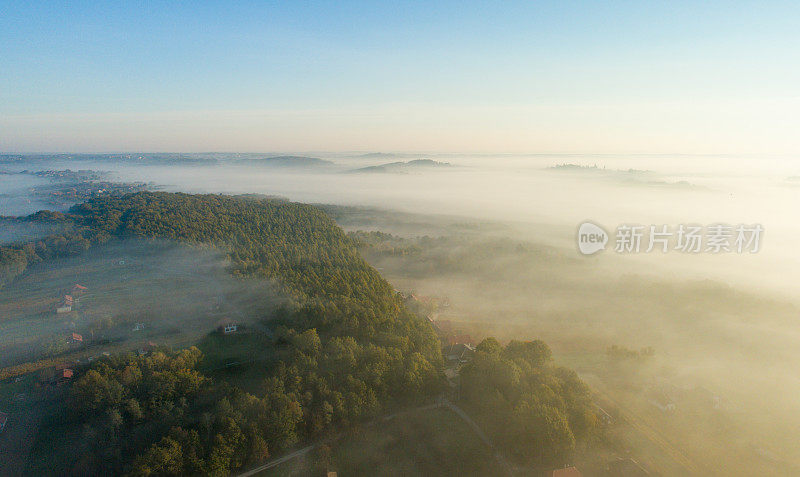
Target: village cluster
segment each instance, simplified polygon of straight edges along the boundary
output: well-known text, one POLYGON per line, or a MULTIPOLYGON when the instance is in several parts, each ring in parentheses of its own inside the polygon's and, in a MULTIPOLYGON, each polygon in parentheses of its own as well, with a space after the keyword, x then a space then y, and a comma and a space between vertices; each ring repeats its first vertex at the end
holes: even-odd
MULTIPOLYGON (((111 352, 97 350, 97 337, 92 332, 92 337, 73 331, 68 331, 54 340, 59 344, 59 353, 68 352, 70 357, 61 360, 41 370, 38 375, 37 385, 43 389, 48 388, 54 390, 63 386, 72 380, 75 375, 75 369, 86 363, 90 363, 100 358, 110 356, 111 352), (81 358, 75 358, 75 352, 80 352, 81 358), (96 349, 94 354, 88 353, 91 348, 96 349)), ((82 309, 81 301, 86 298, 89 288, 81 284, 75 283, 67 294, 58 299, 55 309, 55 314, 67 320, 70 328, 75 328, 74 315, 82 309)), ((227 316, 217 321, 215 327, 216 331, 224 335, 230 335, 247 331, 236 321, 227 316)), ((157 350, 159 346, 152 341, 142 341, 133 351, 140 356, 145 356, 157 350)), ((131 323, 127 329, 128 333, 139 335, 146 330, 150 330, 150 323, 137 321, 131 323)), ((0 432, 3 432, 11 417, 9 413, 0 411, 0 432)), ((16 377, 14 382, 19 382, 24 378, 16 377)), ((218 311, 220 305, 216 304, 213 308, 218 311)), ((124 265, 124 261, 120 261, 119 265, 124 265)), ((145 335, 140 336, 146 340, 145 335)))

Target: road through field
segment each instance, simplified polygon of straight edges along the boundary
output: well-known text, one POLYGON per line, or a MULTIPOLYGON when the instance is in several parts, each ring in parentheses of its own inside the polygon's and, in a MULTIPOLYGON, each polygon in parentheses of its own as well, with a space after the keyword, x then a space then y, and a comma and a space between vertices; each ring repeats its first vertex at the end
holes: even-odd
MULTIPOLYGON (((607 408, 609 403, 618 410, 620 419, 640 436, 662 452, 663 456, 673 463, 674 468, 680 469, 680 476, 708 476, 717 475, 712 470, 702 467, 678 447, 667 439, 664 435, 641 418, 614 399, 600 379, 592 375, 580 376, 590 384, 599 401, 607 408)), ((663 468, 654 468, 661 475, 673 475, 673 472, 663 468)), ((657 463, 651 462, 652 467, 659 467, 657 463)))

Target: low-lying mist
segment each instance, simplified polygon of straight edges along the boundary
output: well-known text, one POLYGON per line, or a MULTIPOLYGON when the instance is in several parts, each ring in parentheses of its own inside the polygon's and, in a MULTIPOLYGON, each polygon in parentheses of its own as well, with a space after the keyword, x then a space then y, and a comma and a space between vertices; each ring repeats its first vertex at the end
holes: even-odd
MULTIPOLYGON (((578 370, 592 384, 635 390, 624 396, 635 396, 654 386, 707 390, 726 402, 724 417, 680 417, 659 423, 674 436, 691 435, 701 425, 713 444, 691 443, 728 468, 762 469, 762 460, 783 470, 800 468, 800 451, 791 434, 800 424, 800 382, 796 372, 800 365, 800 311, 795 293, 800 274, 800 222, 794 208, 800 193, 800 162, 787 158, 688 157, 384 155, 317 155, 334 165, 294 168, 219 162, 211 164, 132 165, 104 162, 54 162, 39 165, 48 168, 96 168, 113 171, 121 181, 154 182, 167 191, 271 194, 302 202, 368 207, 372 209, 330 207, 326 210, 347 230, 378 230, 396 235, 392 248, 411 247, 409 253, 397 254, 366 247, 363 255, 399 290, 448 297, 452 305, 437 318, 456 322, 475 337, 494 335, 501 339, 542 338, 552 345, 557 357, 578 370), (680 224, 759 224, 764 227, 759 253, 685 254, 676 251, 629 254, 615 253, 613 241, 601 254, 584 258, 575 247, 576 226, 587 219, 599 224, 612 234, 620 224, 667 225, 674 229, 680 224), (613 344, 635 350, 652 346, 656 354, 645 363, 623 369, 608 365, 607 349, 613 344), (448 164, 425 167, 405 166, 356 171, 367 167, 422 158, 448 164)), ((190 302, 212 296, 232 279, 219 280, 192 287, 203 292, 184 297, 190 302)), ((163 260, 191 276, 199 276, 193 255, 163 260)))
MULTIPOLYGON (((59 356, 74 351, 70 337, 73 332, 85 337, 84 342, 121 351, 134 351, 144 348, 149 341, 160 346, 190 346, 221 325, 231 323, 247 326, 258 326, 259 321, 269 316, 282 300, 269 282, 235 279, 227 270, 229 263, 221 252, 207 247, 192 247, 161 241, 127 239, 97 247, 74 257, 57 259, 31 266, 22 276, 0 290, 0 366, 7 367, 28 361, 59 356), (68 294, 74 301, 68 314, 56 312, 63 305, 68 294)), ((93 354, 88 348, 74 357, 85 360, 93 354)))
POLYGON ((154 160, 145 165, 116 162, 55 161, 38 163, 39 168, 96 168, 115 171, 121 181, 155 182, 166 190, 191 192, 258 193, 283 196, 294 201, 382 207, 401 211, 499 220, 516 223, 525 237, 573 251, 576 226, 587 219, 598 223, 611 232, 620 224, 667 225, 674 228, 681 224, 761 224, 764 228, 761 250, 756 254, 693 254, 687 257, 676 252, 627 255, 607 253, 592 260, 609 262, 612 266, 635 261, 648 270, 696 278, 713 277, 770 292, 794 293, 793 283, 800 278, 800 249, 793 244, 800 231, 793 208, 800 191, 800 165, 790 158, 695 156, 466 156, 370 155, 357 156, 318 155, 334 164, 297 167, 270 167, 253 160, 183 163, 161 166, 154 160), (405 167, 377 173, 352 173, 360 168, 418 160, 428 156, 440 165, 431 167, 405 167))

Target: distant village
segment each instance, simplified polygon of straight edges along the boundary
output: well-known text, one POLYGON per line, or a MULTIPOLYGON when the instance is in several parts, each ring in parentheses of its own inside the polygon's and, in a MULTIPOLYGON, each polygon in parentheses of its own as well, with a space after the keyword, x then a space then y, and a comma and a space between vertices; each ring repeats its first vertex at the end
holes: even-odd
POLYGON ((35 171, 25 170, 18 172, 11 172, 5 171, 1 174, 10 175, 16 174, 32 176, 48 180, 47 184, 32 187, 27 190, 28 201, 37 200, 52 208, 61 209, 94 198, 104 196, 114 196, 155 189, 155 185, 142 182, 119 183, 111 181, 111 174, 105 171, 85 170, 67 170, 53 170, 35 171))
POLYGON ((29 189, 29 193, 36 198, 54 207, 63 207, 88 200, 97 197, 122 195, 151 189, 151 187, 144 183, 121 183, 98 181, 100 182, 82 182, 62 184, 52 184, 41 187, 29 189))

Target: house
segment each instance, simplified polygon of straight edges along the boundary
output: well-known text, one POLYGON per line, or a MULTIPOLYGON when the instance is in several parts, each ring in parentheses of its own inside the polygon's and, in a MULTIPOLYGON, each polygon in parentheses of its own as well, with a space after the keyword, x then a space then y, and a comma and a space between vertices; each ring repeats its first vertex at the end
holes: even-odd
POLYGON ((614 420, 612 416, 600 406, 596 406, 597 410, 597 415, 600 421, 604 425, 610 425, 614 423, 614 420))
POLYGON ((3 431, 8 419, 8 415, 6 413, 0 412, 0 432, 2 432, 3 431))
POLYGON ((74 374, 73 370, 68 368, 56 369, 55 375, 51 373, 53 372, 48 373, 49 377, 49 382, 53 385, 59 385, 71 380, 74 374))
POLYGON ((68 306, 72 306, 74 301, 73 296, 69 295, 65 295, 64 300, 64 304, 68 306))
POLYGON ((87 291, 89 289, 88 288, 79 284, 75 284, 73 287, 73 294, 74 294, 87 291))
POLYGON ((448 347, 446 355, 448 361, 462 363, 466 363, 473 358, 475 351, 475 347, 466 343, 458 343, 456 344, 452 344, 448 347))
POLYGON ((460 334, 448 336, 447 341, 448 339, 448 344, 452 345, 456 344, 463 343, 470 345, 475 344, 471 336, 467 334, 460 334))
POLYGON ((70 337, 70 341, 74 343, 82 343, 83 341, 82 335, 73 332, 70 337))
POLYGON ((608 474, 617 477, 647 477, 651 474, 643 468, 638 462, 630 458, 623 459, 619 458, 609 463, 607 467, 608 474))
POLYGON ((217 329, 225 334, 230 334, 238 331, 238 324, 234 322, 230 321, 224 321, 219 323, 217 329))
POLYGON ((563 467, 565 468, 556 469, 552 470, 547 473, 547 477, 582 477, 582 473, 574 466, 563 467))

